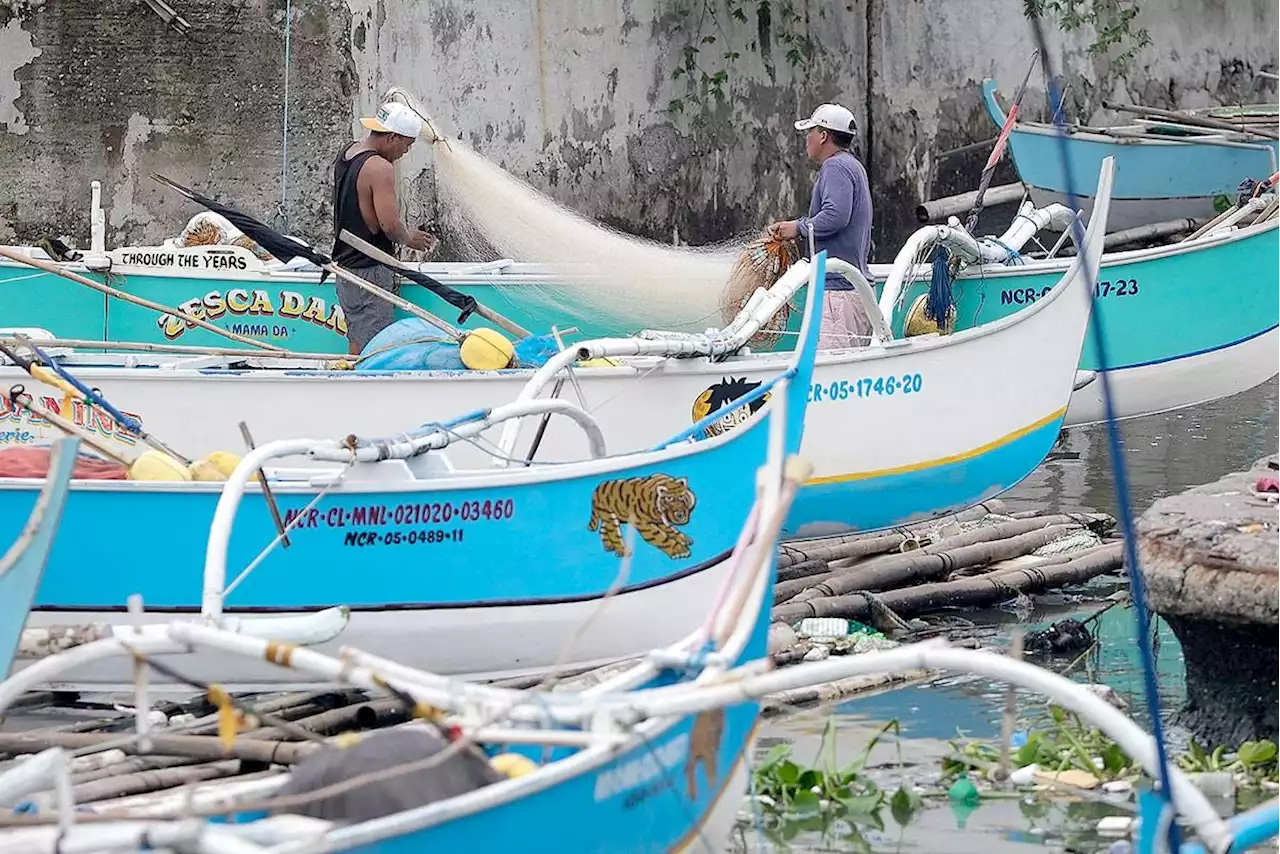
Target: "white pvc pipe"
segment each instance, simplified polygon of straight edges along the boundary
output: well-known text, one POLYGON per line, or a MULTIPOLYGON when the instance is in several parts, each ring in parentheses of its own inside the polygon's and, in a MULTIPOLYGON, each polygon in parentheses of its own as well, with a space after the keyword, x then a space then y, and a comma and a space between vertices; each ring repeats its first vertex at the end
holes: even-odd
POLYGON ((978 244, 965 230, 947 225, 922 227, 908 237, 895 258, 889 275, 884 285, 879 303, 881 313, 887 317, 892 317, 905 280, 910 276, 915 266, 914 259, 925 246, 944 242, 954 253, 959 254, 964 261, 973 262, 981 259, 982 253, 978 244))
MULTIPOLYGON (((125 648, 123 638, 111 637, 94 641, 37 661, 0 682, 0 714, 21 695, 53 680, 57 675, 71 669, 116 655, 131 654, 125 648)), ((142 636, 132 635, 127 642, 133 649, 146 654, 173 654, 187 651, 185 646, 172 640, 163 626, 144 626, 142 636)))
POLYGON ((872 328, 871 344, 877 344, 892 340, 893 336, 885 314, 877 303, 874 290, 858 268, 848 262, 838 258, 828 257, 826 264, 829 271, 838 273, 854 286, 855 291, 870 321, 872 328))
MULTIPOLYGON (((731 354, 739 350, 807 281, 811 274, 810 263, 803 259, 796 262, 768 289, 755 291, 747 304, 726 327, 703 334, 673 333, 646 330, 636 337, 596 339, 582 342, 559 352, 535 371, 517 397, 516 402, 526 402, 535 399, 555 376, 578 360, 606 357, 651 356, 710 356, 731 354)), ((509 421, 504 427, 497 444, 502 457, 512 457, 520 425, 509 421)), ((507 464, 500 458, 497 464, 501 466, 507 464)))
MULTIPOLYGON (((502 422, 517 422, 522 418, 550 414, 567 416, 581 427, 586 434, 593 459, 600 459, 608 454, 603 430, 593 416, 571 401, 555 398, 510 403, 492 408, 484 417, 445 429, 438 429, 410 438, 399 437, 390 439, 363 440, 357 447, 353 459, 359 462, 375 462, 387 459, 404 459, 427 450, 444 448, 456 438, 470 438, 502 422)), ((336 443, 328 443, 309 452, 311 458, 335 462, 350 462, 353 456, 350 450, 336 443)))
POLYGON ((19 761, 17 764, 0 774, 0 804, 8 804, 20 798, 46 788, 47 781, 59 767, 65 768, 69 761, 67 751, 60 747, 52 747, 19 761))
POLYGON ((1074 216, 1070 208, 1057 203, 1036 209, 1031 201, 1026 201, 1022 206, 1010 226, 996 241, 986 238, 977 240, 960 226, 957 218, 951 217, 947 225, 926 226, 912 233, 896 256, 879 301, 880 310, 885 317, 892 317, 904 283, 915 278, 918 274, 914 260, 922 250, 931 245, 944 244, 965 263, 1000 264, 1009 260, 1011 250, 1016 252, 1041 229, 1052 227, 1056 230, 1067 230, 1074 216))
POLYGON ((226 576, 226 562, 229 539, 238 507, 247 483, 269 459, 303 453, 322 445, 321 440, 305 439, 290 439, 269 442, 252 450, 241 459, 222 488, 210 528, 204 570, 201 612, 201 617, 216 621, 221 618, 226 576))

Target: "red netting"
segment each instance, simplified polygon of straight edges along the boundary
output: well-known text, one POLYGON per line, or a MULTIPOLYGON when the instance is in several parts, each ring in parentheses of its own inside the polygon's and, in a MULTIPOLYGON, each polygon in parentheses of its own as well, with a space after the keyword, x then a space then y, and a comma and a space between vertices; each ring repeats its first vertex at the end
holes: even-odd
MULTIPOLYGON (((0 477, 29 478, 43 478, 47 476, 50 466, 51 448, 47 446, 10 447, 0 450, 0 477)), ((116 462, 80 453, 74 466, 73 479, 127 480, 127 468, 116 462)))

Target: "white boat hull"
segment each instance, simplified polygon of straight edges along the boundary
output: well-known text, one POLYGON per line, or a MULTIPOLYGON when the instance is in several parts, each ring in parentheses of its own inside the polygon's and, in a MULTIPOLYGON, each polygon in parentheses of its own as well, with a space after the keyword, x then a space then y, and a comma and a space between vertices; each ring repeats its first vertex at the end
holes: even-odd
MULTIPOLYGON (((1280 329, 1273 327, 1270 331, 1228 347, 1148 365, 1135 366, 1108 372, 1112 392, 1124 411, 1145 415, 1161 413, 1218 400, 1253 388, 1276 376, 1278 372, 1277 353, 1280 349, 1280 329)), ((1066 426, 1077 427, 1105 421, 1105 410, 1101 380, 1096 377, 1093 382, 1075 392, 1072 396, 1066 419, 1066 426)))
MULTIPOLYGON (((394 659, 398 664, 462 678, 495 679, 538 674, 559 663, 576 668, 646 654, 694 631, 706 618, 707 606, 728 572, 728 563, 721 563, 653 587, 625 592, 611 598, 551 604, 519 604, 453 608, 352 611, 346 628, 333 640, 310 647, 333 656, 346 646, 394 659)), ((299 681, 300 673, 259 660, 205 650, 198 653, 156 658, 189 679, 216 681, 238 691, 302 690, 315 688, 317 683, 299 681)), ((51 689, 131 693, 134 688, 131 662, 113 658, 68 671, 51 689)), ((40 610, 31 612, 27 629, 94 623, 130 624, 130 617, 118 612, 76 612, 40 610)), ((154 673, 149 678, 155 690, 189 694, 191 688, 154 673)), ((139 622, 164 625, 176 617, 173 613, 148 612, 139 622)), ((19 657, 13 671, 20 671, 37 659, 19 657)))

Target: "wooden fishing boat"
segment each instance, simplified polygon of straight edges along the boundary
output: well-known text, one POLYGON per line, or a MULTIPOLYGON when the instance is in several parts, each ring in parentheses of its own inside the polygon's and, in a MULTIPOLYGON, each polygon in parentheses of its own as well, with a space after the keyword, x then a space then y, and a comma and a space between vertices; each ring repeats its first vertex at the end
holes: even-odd
MULTIPOLYGON (((1097 272, 1094 312, 1079 363, 1083 383, 1073 394, 1064 425, 1073 428, 1103 420, 1101 381, 1096 380, 1103 368, 1095 335, 1101 332, 1118 419, 1134 418, 1210 402, 1254 388, 1276 376, 1280 296, 1276 286, 1280 240, 1275 195, 1267 194, 1218 218, 1218 224, 1183 242, 1102 255, 1097 272)), ((962 272, 952 284, 957 331, 1013 315, 1051 288, 1066 259, 1017 259, 1015 265, 976 265, 962 272)), ((928 288, 927 281, 881 295, 881 309, 906 331, 928 288)), ((914 247, 933 246, 944 229, 926 226, 908 243, 914 247)), ((952 229, 942 240, 954 245, 966 235, 952 229)))
MULTIPOLYGON (((1275 375, 1277 291, 1274 286, 1277 239, 1275 207, 1263 211, 1274 190, 1258 197, 1184 242, 1102 255, 1096 306, 1108 352, 1112 354, 1118 417, 1138 417, 1215 400, 1255 387, 1275 375), (1226 281, 1226 290, 1202 287, 1204 281, 1226 281)), ((241 254, 247 268, 234 274, 196 268, 117 265, 105 278, 130 293, 177 302, 176 288, 185 307, 221 329, 253 336, 273 328, 281 335, 265 338, 299 351, 337 354, 345 350, 340 309, 335 309, 332 282, 320 284, 318 271, 268 270, 242 246, 180 249, 202 266, 204 257, 226 252, 241 254), (254 324, 244 320, 255 304, 254 324)), ((200 345, 245 348, 188 323, 97 293, 58 276, 0 259, 0 314, 53 330, 61 337, 88 344, 105 339, 141 342, 138 347, 200 345), (55 321, 46 312, 55 303, 61 308, 55 321)), ((1025 203, 1010 230, 996 240, 973 240, 976 257, 964 261, 952 284, 957 311, 954 328, 964 329, 1013 314, 1045 292, 1069 269, 1068 258, 1023 255, 1018 251, 1039 227, 1062 231, 1070 212, 1060 206, 1038 208, 1025 203)), ((537 330, 558 319, 591 336, 636 328, 641 318, 613 318, 588 312, 560 313, 539 302, 539 290, 556 279, 550 270, 514 263, 491 275, 474 273, 459 265, 417 265, 420 269, 537 330)), ((927 287, 928 265, 917 265, 887 312, 894 335, 904 335, 927 287)), ((1099 382, 1076 391, 1064 423, 1068 427, 1094 423, 1100 416, 1099 382)), ((1079 367, 1083 376, 1096 375, 1099 367, 1092 331, 1087 335, 1079 367)), ((794 337, 782 334, 773 341, 752 341, 755 349, 788 349, 794 337)), ((421 286, 407 285, 403 293, 419 306, 435 299, 421 286)), ((872 285, 881 289, 896 265, 872 265, 872 285)), ((15 425, 13 430, 0 429, 0 446, 34 434, 15 425)), ((906 242, 917 251, 938 229, 927 226, 906 242)), ((113 255, 138 261, 125 250, 112 250, 113 255)), ((82 265, 60 265, 89 275, 82 265)), ((484 321, 473 319, 463 325, 471 328, 484 321)), ((795 314, 789 332, 799 329, 795 314)))
MULTIPOLYGON (((156 655, 187 656, 216 652, 260 659, 383 694, 434 720, 391 732, 347 736, 287 769, 270 766, 251 778, 207 782, 168 792, 76 805, 67 780, 70 757, 53 747, 0 775, 0 803, 14 805, 16 816, 0 818, 0 847, 39 854, 72 850, 128 853, 162 848, 246 854, 512 848, 524 851, 720 851, 748 785, 748 760, 760 719, 761 696, 856 675, 928 668, 981 675, 1040 693, 1106 733, 1153 777, 1159 776, 1158 752, 1147 733, 1085 686, 1020 660, 985 651, 952 648, 937 640, 772 671, 766 657, 768 605, 775 572, 778 526, 804 473, 792 458, 784 475, 776 442, 749 523, 732 557, 734 565, 703 627, 672 647, 657 650, 628 668, 545 692, 462 684, 354 649, 340 658, 187 623, 161 625, 56 656, 0 684, 0 714, 19 696, 83 662, 124 655, 144 662, 156 655), (361 768, 335 773, 334 762, 361 752, 361 768), (372 797, 346 797, 358 782, 372 797), (376 797, 393 786, 397 797, 376 797)), ((1172 804, 1197 837, 1183 852, 1239 850, 1276 834, 1276 801, 1226 821, 1177 767, 1170 769, 1172 804)), ((137 738, 163 738, 147 723, 147 683, 137 680, 137 738)), ((1161 812, 1144 806, 1142 853, 1155 852, 1161 812)), ((234 745, 235 727, 220 731, 234 745)))
MULTIPOLYGON (((35 603, 26 650, 43 651, 70 626, 84 639, 117 620, 130 594, 140 594, 152 622, 188 612, 214 624, 227 621, 255 634, 292 632, 330 647, 355 643, 378 654, 400 653, 402 662, 451 674, 497 678, 545 670, 571 645, 574 663, 591 664, 633 655, 680 638, 700 620, 751 508, 754 478, 768 451, 768 433, 775 411, 786 413, 778 435, 784 451, 799 450, 817 348, 818 302, 807 312, 801 348, 754 392, 755 413, 733 430, 704 435, 718 412, 687 429, 676 416, 668 419, 668 439, 647 450, 608 455, 605 430, 585 411, 565 400, 519 400, 385 439, 289 439, 266 443, 247 455, 223 482, 76 481, 65 514, 68 525, 94 544, 94 559, 114 570, 97 573, 81 559, 77 540, 55 549, 35 603), (590 442, 590 460, 510 466, 500 451, 482 465, 454 464, 450 450, 509 420, 547 414, 571 418, 590 442), (161 531, 209 532, 207 545, 197 536, 173 537, 161 548, 141 526, 161 531), (291 471, 270 465, 292 456, 329 464, 291 471), (247 483, 265 468, 271 494, 247 483)), ((195 675, 251 690, 287 673, 265 662, 229 672, 227 661, 195 660, 195 675)), ((129 671, 96 664, 67 675, 76 683, 111 691, 129 682, 129 671)), ((30 501, 40 481, 5 477, 0 480, 0 505, 15 509, 30 501)), ((810 286, 821 293, 824 256, 819 257, 810 286)), ((19 668, 39 659, 19 649, 19 668)))
MULTIPOLYGON (((39 246, 0 246, 3 250, 54 265, 58 269, 122 291, 132 299, 159 302, 200 318, 227 332, 296 352, 346 354, 347 319, 337 299, 333 278, 323 279, 319 268, 303 259, 281 262, 236 242, 183 245, 129 245, 107 249, 102 227, 94 226, 89 247, 70 260, 57 261, 39 246)), ((135 302, 116 298, 76 284, 57 274, 0 256, 0 315, 12 325, 53 330, 60 338, 90 342, 135 342, 175 347, 229 346, 253 349, 251 344, 232 342, 184 320, 178 313, 157 313, 135 302), (55 314, 46 309, 53 303, 60 307, 55 314)), ((610 308, 607 300, 592 303, 590 311, 582 311, 571 290, 564 290, 565 271, 503 258, 481 263, 414 262, 412 268, 493 308, 528 329, 547 331, 555 324, 589 338, 604 337, 646 325, 702 331, 704 311, 681 319, 662 314, 643 317, 610 308)), ((427 288, 405 281, 401 292, 411 303, 431 307, 440 303, 427 288)), ((103 221, 99 181, 92 181, 91 223, 103 221)), ((458 323, 468 329, 487 324, 479 315, 458 323)), ((727 276, 733 264, 733 253, 725 253, 723 274, 727 276)))
MULTIPOLYGON (((1103 158, 1115 157, 1117 174, 1109 220, 1112 231, 1182 218, 1210 218, 1235 200, 1242 182, 1249 178, 1260 180, 1276 173, 1280 142, 1274 139, 1275 123, 1270 123, 1271 138, 1245 132, 1164 122, 1154 123, 1141 120, 1128 125, 1105 128, 1079 128, 1069 132, 1065 166, 1052 124, 1017 120, 1009 139, 1011 155, 1020 177, 1037 205, 1066 202, 1066 167, 1078 178, 1094 174, 1103 158)), ((996 82, 987 78, 982 85, 982 99, 988 115, 998 129, 1004 125, 1007 115, 996 99, 996 82)), ((1081 198, 1082 209, 1091 210, 1092 200, 1088 193, 1081 198)))
POLYGON ((79 442, 76 438, 57 439, 51 448, 48 474, 39 490, 29 516, 9 548, 0 558, 0 674, 8 674, 30 609, 45 572, 46 563, 59 527, 77 457, 79 442))
MULTIPOLYGON (((803 446, 816 472, 794 504, 783 535, 789 538, 886 527, 953 512, 1012 487, 1039 464, 1058 436, 1072 391, 1091 302, 1083 298, 1082 257, 1096 264, 1101 253, 1106 211, 1101 205, 1089 225, 1084 254, 1066 263, 1046 296, 1010 315, 948 336, 893 337, 862 275, 848 265, 838 268, 855 286, 876 323, 877 337, 868 348, 820 353, 815 366, 803 446)), ((754 331, 807 281, 811 267, 801 260, 721 333, 685 336, 662 334, 576 344, 538 371, 342 371, 305 369, 299 364, 272 369, 236 364, 162 362, 154 369, 109 360, 68 356, 60 361, 86 385, 99 389, 124 412, 143 415, 147 430, 195 456, 241 444, 236 422, 225 413, 248 413, 259 442, 288 438, 307 430, 314 435, 378 435, 389 421, 412 423, 426 400, 436 409, 465 413, 511 399, 536 376, 528 395, 543 396, 563 370, 573 370, 565 388, 598 420, 615 451, 649 448, 666 438, 671 425, 722 412, 716 432, 732 428, 747 408, 733 401, 785 369, 786 353, 741 353, 754 331), (578 358, 611 357, 619 364, 609 367, 574 367, 578 358)), ((500 452, 515 459, 527 459, 536 441, 541 460, 581 459, 586 450, 579 435, 526 423, 504 434, 500 452)), ((121 448, 131 440, 128 431, 90 406, 70 414, 121 448)), ((50 406, 58 406, 63 393, 28 379, 27 390, 50 406)), ((12 425, 37 440, 51 429, 23 415, 12 425)), ((1106 165, 1099 175, 1104 198, 1111 178, 1106 165)), ((458 464, 467 466, 467 448, 458 448, 458 464)), ((909 265, 895 271, 899 284, 909 274, 909 265)), ((16 383, 13 367, 0 370, 16 383)))
MULTIPOLYGON (((127 647, 148 658, 165 657, 175 669, 191 673, 190 659, 213 652, 232 663, 254 649, 281 670, 297 671, 316 680, 378 687, 422 709, 446 711, 465 734, 496 752, 520 756, 530 772, 508 780, 490 769, 485 753, 472 772, 489 784, 454 798, 427 803, 415 811, 385 816, 392 824, 370 836, 374 824, 333 821, 315 842, 330 850, 379 851, 396 844, 456 848, 474 833, 488 847, 536 848, 521 817, 527 814, 545 822, 562 809, 578 817, 546 842, 557 850, 710 850, 728 834, 747 784, 747 761, 760 715, 757 701, 741 700, 693 712, 637 718, 628 706, 632 698, 671 696, 671 691, 758 666, 766 657, 769 591, 775 574, 778 529, 803 474, 803 463, 785 452, 789 417, 786 389, 780 387, 779 418, 772 420, 767 464, 748 469, 754 497, 747 523, 729 533, 736 542, 717 587, 701 600, 701 617, 687 634, 635 663, 586 690, 531 693, 468 685, 360 650, 346 650, 343 660, 190 623, 160 624, 58 655, 0 685, 0 711, 31 685, 64 678, 73 660, 101 667, 127 647), (580 712, 593 707, 600 713, 586 718, 580 712), (539 703, 548 714, 528 714, 539 703)), ((158 823, 128 819, 122 825, 69 829, 77 839, 62 842, 86 850, 110 840, 127 847, 133 837, 153 846, 180 843, 158 823)), ((59 751, 48 752, 0 778, 0 804, 39 790, 43 769, 57 769, 59 751)), ((43 850, 44 830, 0 830, 0 847, 43 850)), ((252 788, 259 796, 282 792, 292 776, 308 773, 299 766, 292 775, 275 775, 252 788)), ((186 844, 217 843, 222 831, 212 825, 195 830, 186 844)), ((147 707, 147 684, 138 683, 138 709, 147 707)), ((238 814, 253 806, 227 803, 238 814)), ((207 798, 199 797, 187 806, 208 806, 207 798)), ((391 785, 415 785, 411 778, 391 785)), ((138 816, 155 812, 144 805, 138 816)))

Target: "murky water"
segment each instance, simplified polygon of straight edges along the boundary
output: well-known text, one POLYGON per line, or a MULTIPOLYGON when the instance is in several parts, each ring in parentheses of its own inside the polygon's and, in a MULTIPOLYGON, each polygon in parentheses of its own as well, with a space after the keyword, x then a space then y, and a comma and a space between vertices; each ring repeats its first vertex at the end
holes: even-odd
MULTIPOLYGON (((760 736, 760 752, 781 741, 792 742, 796 761, 811 762, 817 755, 828 716, 835 716, 837 760, 853 760, 886 721, 897 719, 903 732, 900 747, 890 738, 870 754, 876 777, 892 790, 901 779, 920 782, 936 780, 942 758, 958 732, 977 738, 998 738, 1005 692, 1003 686, 969 677, 947 677, 929 684, 902 688, 768 720, 760 736)), ((747 827, 732 844, 732 850, 923 852, 1006 854, 1030 851, 1103 851, 1110 842, 1092 830, 1101 815, 1128 812, 1127 808, 1089 802, 1047 807, 1014 800, 988 800, 970 814, 957 814, 945 800, 934 800, 903 829, 885 813, 885 830, 854 830, 846 825, 823 829, 794 828, 794 837, 780 844, 747 827)), ((1226 400, 1179 412, 1122 423, 1122 446, 1135 516, 1161 497, 1245 468, 1278 447, 1276 381, 1226 400)), ((1098 427, 1066 433, 1046 463, 1003 499, 1009 508, 1118 513, 1106 429, 1098 427)), ((1113 607, 1097 620, 1098 651, 1077 665, 1073 679, 1110 684, 1129 704, 1129 714, 1142 723, 1149 721, 1136 648, 1134 614, 1129 608, 1113 607)), ((1004 644, 1014 624, 1037 628, 1068 615, 1082 617, 1102 608, 1104 603, 1045 596, 1028 619, 998 610, 966 617, 998 628, 984 643, 1004 644)), ((1157 663, 1163 717, 1167 718, 1184 698, 1181 654, 1175 635, 1159 622, 1157 663)), ((1032 714, 1045 701, 1029 695, 1019 702, 1021 714, 1032 714)), ((1092 586, 1101 596, 1118 586, 1112 582, 1092 586)))

